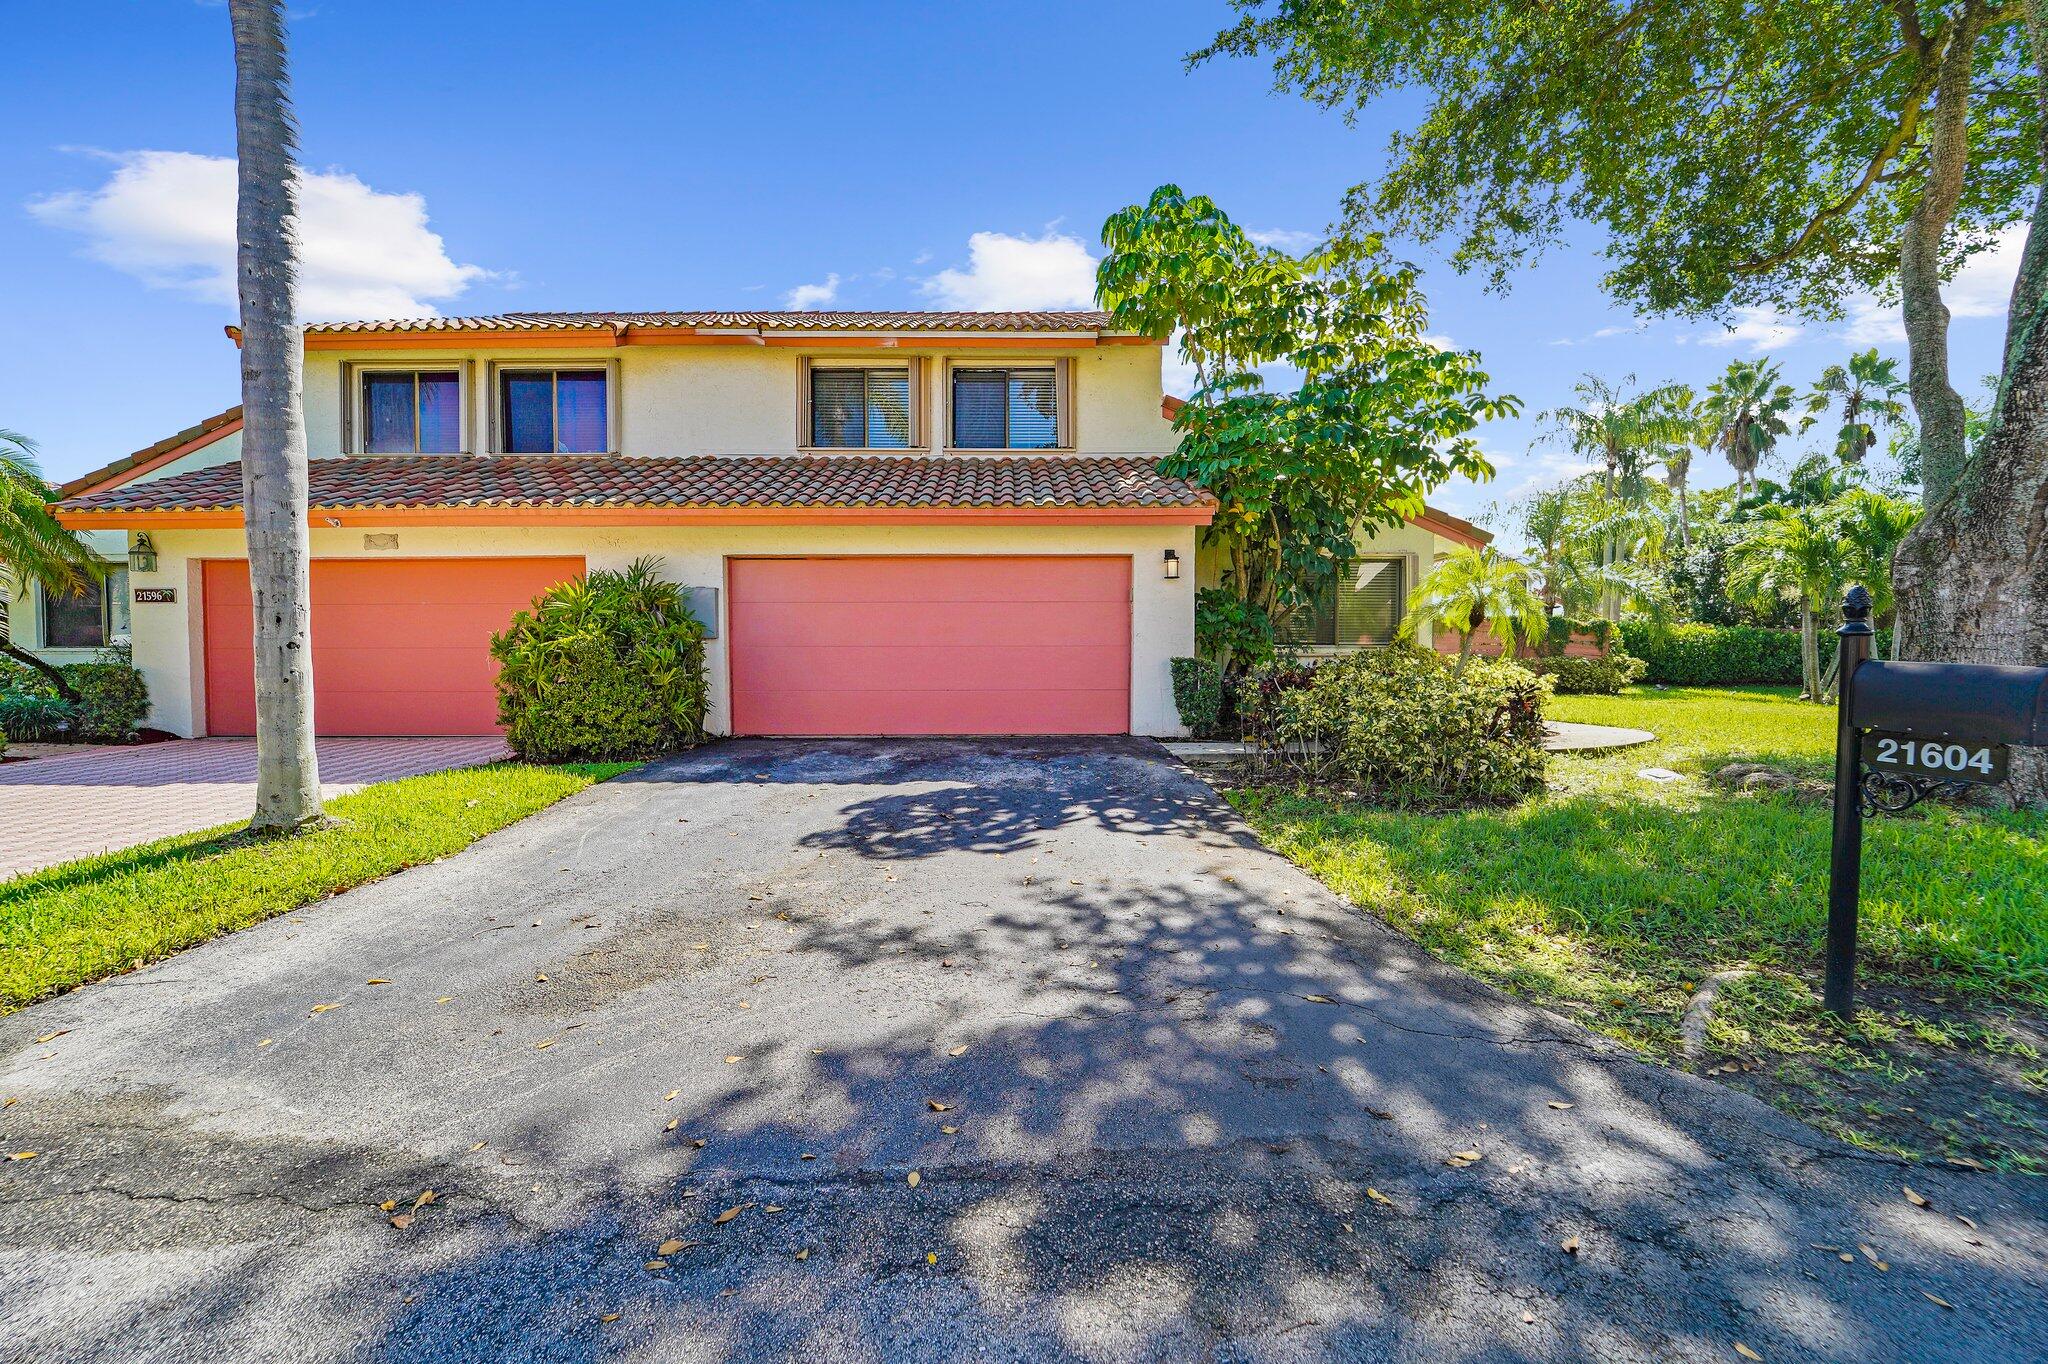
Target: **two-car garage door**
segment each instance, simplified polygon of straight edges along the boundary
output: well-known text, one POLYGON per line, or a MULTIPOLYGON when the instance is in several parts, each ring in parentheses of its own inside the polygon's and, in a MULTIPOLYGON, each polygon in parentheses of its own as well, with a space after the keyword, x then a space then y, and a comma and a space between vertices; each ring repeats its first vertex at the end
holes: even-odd
MULTIPOLYGON (((1110 734, 1130 729, 1131 559, 1117 556, 853 556, 729 559, 727 632, 732 732, 744 735, 1110 734)), ((314 561, 311 568, 316 725, 323 735, 459 735, 497 732, 491 636, 545 588, 585 571, 581 557, 314 561)), ((209 561, 203 565, 206 721, 212 735, 247 735, 255 730, 251 602, 245 562, 209 561)))

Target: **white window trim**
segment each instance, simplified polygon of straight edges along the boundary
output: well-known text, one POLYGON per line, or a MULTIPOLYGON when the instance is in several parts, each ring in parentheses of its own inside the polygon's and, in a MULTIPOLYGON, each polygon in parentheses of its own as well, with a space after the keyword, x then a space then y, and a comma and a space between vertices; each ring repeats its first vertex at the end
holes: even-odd
POLYGON ((904 356, 887 360, 861 359, 847 357, 823 358, 799 356, 796 450, 803 454, 902 454, 930 451, 930 443, 926 429, 923 357, 904 356), (816 369, 893 370, 907 367, 909 398, 909 443, 904 447, 822 446, 812 444, 812 401, 811 376, 816 369))
POLYGON ((1072 453, 1077 449, 1073 406, 1074 368, 1071 357, 1059 356, 1050 358, 948 357, 943 367, 940 401, 943 413, 944 453, 964 455, 1048 455, 1072 453), (957 447, 952 442, 953 418, 953 372, 958 369, 1041 369, 1049 366, 1054 370, 1057 440, 1055 446, 1025 448, 957 447))
POLYGON ((114 607, 117 596, 128 592, 126 565, 109 565, 107 577, 97 580, 101 589, 100 618, 102 640, 98 645, 51 644, 47 620, 51 594, 41 583, 35 584, 34 591, 37 650, 47 652, 93 652, 127 643, 132 637, 132 622, 129 632, 115 630, 114 607))
POLYGON ((340 447, 345 455, 365 455, 366 432, 362 420, 363 407, 362 378, 367 373, 408 373, 457 371, 458 379, 458 404, 460 411, 459 450, 452 452, 421 452, 436 454, 470 454, 477 449, 474 418, 473 361, 465 359, 446 363, 421 360, 399 361, 349 361, 342 365, 342 425, 340 447))
POLYGON ((484 397, 486 450, 493 455, 510 453, 503 448, 500 389, 504 373, 530 371, 602 371, 606 374, 607 418, 607 450, 599 452, 576 452, 587 454, 618 455, 623 447, 620 363, 616 358, 595 359, 571 357, 538 356, 533 358, 495 359, 487 362, 484 397))

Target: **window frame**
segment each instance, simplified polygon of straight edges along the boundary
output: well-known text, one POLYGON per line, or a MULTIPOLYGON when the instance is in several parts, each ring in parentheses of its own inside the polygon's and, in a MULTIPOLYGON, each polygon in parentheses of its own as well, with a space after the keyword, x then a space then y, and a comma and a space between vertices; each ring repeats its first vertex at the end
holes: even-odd
POLYGON ((37 627, 41 650, 95 651, 117 646, 131 637, 131 631, 116 630, 115 609, 116 599, 126 597, 128 573, 126 565, 108 564, 106 576, 88 575, 91 584, 99 589, 99 642, 87 644, 51 643, 49 613, 52 596, 48 588, 38 583, 36 590, 37 627))
MULTIPOLYGON (((347 455, 368 455, 365 376, 371 374, 408 373, 412 374, 453 372, 457 373, 459 421, 458 449, 453 451, 414 451, 413 454, 471 454, 476 448, 474 415, 473 362, 465 359, 449 362, 418 360, 405 361, 347 362, 342 366, 342 426, 340 448, 347 455)), ((382 457, 402 458, 406 456, 393 452, 382 452, 382 457)))
MULTIPOLYGON (((486 413, 487 450, 492 455, 513 454, 505 448, 506 438, 503 428, 503 385, 507 374, 543 371, 558 375, 563 372, 602 372, 606 385, 606 450, 580 452, 554 451, 551 455, 617 455, 622 448, 620 380, 621 367, 617 359, 588 359, 542 356, 531 359, 498 359, 488 362, 484 398, 486 413)), ((556 394, 555 442, 559 445, 558 393, 556 394)), ((548 457, 549 452, 518 452, 532 457, 548 457)))
MULTIPOLYGON (((970 455, 1045 455, 1071 452, 1077 448, 1073 412, 1073 367, 1070 358, 1062 357, 1018 359, 1010 358, 949 358, 944 366, 943 387, 945 453, 970 455), (1052 446, 1029 447, 1003 446, 999 447, 961 446, 955 442, 955 375, 961 371, 994 371, 1043 370, 1049 368, 1053 372, 1055 401, 1055 442, 1052 446)), ((1006 439, 1008 426, 1006 411, 1006 439)))
POLYGON ((1328 588, 1333 594, 1332 607, 1329 617, 1332 629, 1330 641, 1277 639, 1282 624, 1276 621, 1276 641, 1284 648, 1319 651, 1351 651, 1389 647, 1399 640, 1401 621, 1405 614, 1406 596, 1414 579, 1413 555, 1399 552, 1363 553, 1356 552, 1339 562, 1331 576, 1328 588), (1341 575, 1356 565, 1370 562, 1393 564, 1400 575, 1395 601, 1394 628, 1386 642, 1359 642, 1341 641, 1336 638, 1336 625, 1339 613, 1334 594, 1338 591, 1341 575))
POLYGON ((930 450, 926 436, 924 367, 922 357, 908 356, 881 361, 871 359, 841 360, 801 356, 799 366, 796 447, 799 452, 829 455, 862 453, 895 454, 930 450), (905 446, 818 446, 814 441, 812 376, 820 369, 837 370, 903 372, 907 374, 908 402, 908 440, 905 446))

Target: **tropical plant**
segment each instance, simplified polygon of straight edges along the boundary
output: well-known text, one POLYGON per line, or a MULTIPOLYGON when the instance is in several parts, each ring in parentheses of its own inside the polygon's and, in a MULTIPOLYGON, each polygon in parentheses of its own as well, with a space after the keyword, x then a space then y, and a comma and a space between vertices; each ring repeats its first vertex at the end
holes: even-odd
POLYGON ((1774 507, 1764 508, 1751 530, 1730 548, 1730 589, 1759 596, 1774 596, 1794 602, 1798 608, 1801 644, 1801 673, 1805 699, 1817 702, 1824 700, 1816 623, 1838 595, 1852 567, 1850 550, 1841 531, 1839 511, 1833 507, 1774 507))
POLYGON ((1424 626, 1455 631, 1460 637, 1456 668, 1461 675, 1468 662, 1476 631, 1484 624, 1499 644, 1502 659, 1513 660, 1520 646, 1544 636, 1547 614, 1532 589, 1528 567, 1499 553, 1490 546, 1467 546, 1441 559, 1410 594, 1401 628, 1402 637, 1412 640, 1424 626))
POLYGON ((1175 335, 1196 373, 1196 389, 1175 420, 1179 443, 1160 468, 1209 489, 1220 505, 1205 536, 1225 558, 1224 586, 1267 615, 1306 599, 1366 527, 1392 526, 1421 511, 1425 492, 1456 474, 1485 479, 1492 471, 1470 434, 1482 420, 1515 412, 1514 399, 1490 396, 1476 355, 1440 347, 1427 339, 1427 311, 1413 268, 1387 261, 1376 239, 1298 258, 1254 242, 1211 200, 1168 185, 1108 218, 1101 235, 1108 252, 1098 267, 1097 295, 1117 326, 1163 338, 1175 335), (1271 391, 1260 370, 1277 362, 1301 375, 1292 392, 1271 391))
POLYGON ((1751 361, 1734 361, 1709 388, 1704 406, 1715 431, 1715 442, 1737 474, 1737 492, 1755 488, 1757 469, 1781 437, 1791 433, 1787 417, 1796 403, 1794 389, 1780 381, 1781 366, 1764 357, 1751 361))
POLYGON ((1897 360, 1880 357, 1875 347, 1851 355, 1846 365, 1836 363, 1825 368, 1806 399, 1808 415, 1800 424, 1801 432, 1818 422, 1818 415, 1839 404, 1842 417, 1834 445, 1834 454, 1843 464, 1858 465, 1877 442, 1876 424, 1894 428, 1907 420, 1907 408, 1903 398, 1909 387, 1897 373, 1897 360))
POLYGON ((23 435, 0 428, 0 654, 43 675, 62 698, 77 700, 70 681, 56 668, 13 644, 9 630, 9 603, 18 592, 33 585, 54 596, 80 591, 89 576, 98 572, 97 561, 72 532, 61 525, 47 508, 57 493, 43 478, 33 442, 23 435))
MULTIPOLYGON (((1844 493, 1838 503, 1841 511, 1840 530, 1848 550, 1848 579, 1863 585, 1869 593, 1877 616, 1890 616, 1897 606, 1892 583, 1892 565, 1899 547, 1924 513, 1919 504, 1857 487, 1844 493)), ((1900 632, 1895 627, 1891 634, 1891 655, 1898 658, 1900 632)))
MULTIPOLYGON (((1622 528, 1610 513, 1614 510, 1640 507, 1647 501, 1648 473, 1665 446, 1686 434, 1672 407, 1673 392, 1668 387, 1637 393, 1633 374, 1615 384, 1588 373, 1573 388, 1580 405, 1555 409, 1542 415, 1550 429, 1549 438, 1563 442, 1571 451, 1600 464, 1600 490, 1613 506, 1602 513, 1608 525, 1602 540, 1599 567, 1604 577, 1613 575, 1624 561, 1622 528)), ((1611 584, 1602 592, 1601 611, 1608 620, 1619 620, 1622 601, 1619 588, 1611 584)))
POLYGON ((499 662, 499 719, 516 754, 533 761, 640 758, 701 742, 708 697, 702 626, 691 614, 680 588, 660 578, 660 560, 643 556, 621 571, 600 570, 549 588, 491 639, 491 653, 499 662))
POLYGON ((237 154, 237 277, 241 331, 243 512, 253 606, 257 773, 252 833, 286 833, 324 822, 315 741, 310 614, 309 475, 302 403, 302 339, 297 322, 296 133, 291 109, 283 0, 228 0, 236 71, 234 104, 237 154))

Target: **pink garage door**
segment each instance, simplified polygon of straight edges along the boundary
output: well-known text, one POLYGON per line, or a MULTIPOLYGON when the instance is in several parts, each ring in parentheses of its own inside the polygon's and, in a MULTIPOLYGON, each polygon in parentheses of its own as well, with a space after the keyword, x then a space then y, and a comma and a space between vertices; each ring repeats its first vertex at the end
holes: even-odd
MULTIPOLYGON (((336 736, 496 734, 495 663, 488 654, 489 638, 544 589, 585 571, 581 557, 402 560, 317 560, 310 566, 316 727, 320 734, 336 736)), ((215 736, 251 735, 255 720, 251 596, 245 561, 207 561, 203 566, 207 730, 215 736)))
POLYGON ((729 560, 730 671, 734 733, 757 735, 1121 734, 1129 731, 1130 559, 1105 557, 848 557, 729 560))

